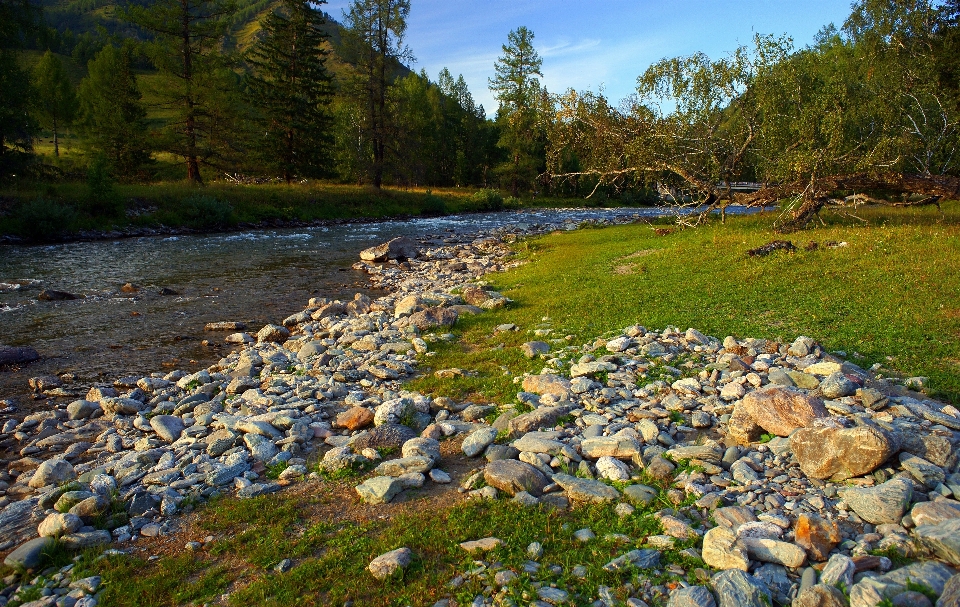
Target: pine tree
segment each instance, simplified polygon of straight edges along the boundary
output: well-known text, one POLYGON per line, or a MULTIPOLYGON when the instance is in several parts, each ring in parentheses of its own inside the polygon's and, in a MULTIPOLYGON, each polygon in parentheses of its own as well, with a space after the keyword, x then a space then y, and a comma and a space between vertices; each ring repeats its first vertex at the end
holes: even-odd
POLYGON ((123 176, 130 176, 149 159, 145 136, 145 119, 146 113, 130 62, 130 48, 118 49, 108 45, 88 63, 88 76, 81 82, 79 90, 80 116, 79 125, 91 150, 108 158, 117 172, 123 176))
POLYGON ((78 109, 77 100, 73 85, 70 81, 59 58, 48 50, 34 68, 34 85, 37 92, 38 102, 36 112, 39 117, 41 125, 53 133, 55 157, 59 157, 59 136, 63 128, 68 127, 75 119, 78 109))
POLYGON ((131 5, 127 12, 128 19, 153 35, 153 41, 147 45, 148 54, 160 73, 161 82, 156 92, 166 109, 174 110, 176 116, 165 129, 163 147, 185 159, 188 181, 201 184, 200 164, 216 156, 215 143, 224 124, 218 106, 224 103, 224 90, 228 88, 229 75, 224 69, 232 58, 221 48, 233 7, 231 0, 159 0, 146 5, 131 5))
POLYGON ((30 113, 35 94, 28 75, 20 66, 18 54, 27 35, 37 29, 38 11, 29 0, 0 0, 0 176, 14 170, 23 155, 32 151, 32 137, 36 127, 30 113))
POLYGON ((508 44, 502 46, 503 54, 495 64, 496 77, 489 79, 489 85, 500 105, 497 120, 502 126, 502 133, 498 145, 509 153, 509 160, 498 167, 498 172, 510 183, 512 194, 517 197, 521 186, 526 187, 532 184, 542 159, 542 141, 537 129, 537 109, 542 103, 544 93, 537 76, 543 77, 540 71, 542 61, 532 44, 534 33, 527 28, 522 26, 508 34, 508 44))
POLYGON ((390 89, 394 83, 394 73, 402 61, 412 59, 412 52, 402 44, 407 25, 406 20, 410 10, 410 0, 353 0, 345 20, 344 42, 347 52, 356 62, 356 75, 350 87, 364 110, 363 134, 372 149, 371 177, 373 186, 380 189, 383 180, 388 143, 396 139, 395 126, 390 110, 390 89))
POLYGON ((318 3, 305 0, 281 0, 280 7, 267 16, 262 26, 265 35, 247 57, 253 71, 248 80, 252 103, 258 111, 262 135, 256 145, 267 166, 279 171, 289 185, 294 175, 317 177, 329 174, 329 156, 331 120, 329 107, 332 96, 332 78, 326 67, 328 52, 326 48, 325 20, 322 14, 311 6, 318 3))

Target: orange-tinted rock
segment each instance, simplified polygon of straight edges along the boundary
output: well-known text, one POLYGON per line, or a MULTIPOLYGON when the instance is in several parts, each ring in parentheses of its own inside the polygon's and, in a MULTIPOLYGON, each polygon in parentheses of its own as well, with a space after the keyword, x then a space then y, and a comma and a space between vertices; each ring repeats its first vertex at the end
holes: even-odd
POLYGON ((746 395, 742 401, 742 406, 759 426, 768 432, 780 436, 789 436, 794 430, 808 426, 816 419, 830 415, 820 399, 797 390, 783 387, 770 387, 754 391, 746 395))
POLYGON ((798 517, 795 528, 795 543, 806 550, 811 560, 824 561, 828 559, 830 551, 843 539, 838 526, 835 522, 826 520, 815 514, 803 513, 798 517))
POLYGON ((336 420, 336 425, 352 431, 361 429, 372 424, 374 420, 374 413, 365 407, 354 407, 337 415, 336 420))

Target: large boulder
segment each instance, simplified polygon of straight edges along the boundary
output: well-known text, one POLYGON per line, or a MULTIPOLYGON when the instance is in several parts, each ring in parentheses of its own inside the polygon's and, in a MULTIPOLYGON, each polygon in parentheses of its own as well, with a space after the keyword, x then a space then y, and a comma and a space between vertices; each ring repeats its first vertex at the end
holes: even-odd
POLYGON ((835 426, 802 428, 791 434, 790 446, 798 461, 802 470, 808 477, 838 481, 870 473, 881 465, 897 451, 899 445, 892 435, 877 427, 864 425, 851 428, 844 428, 835 426))
POLYGON ((524 490, 537 498, 542 494, 544 489, 551 481, 539 470, 526 462, 510 459, 503 460, 496 460, 488 463, 484 470, 484 477, 487 484, 512 495, 524 490))
POLYGON ((408 237, 401 236, 393 239, 387 242, 361 251, 360 256, 362 261, 382 262, 390 260, 397 260, 416 259, 419 254, 417 243, 408 237))
POLYGON ((740 401, 745 410, 759 426, 768 432, 780 436, 789 436, 794 430, 808 426, 817 418, 827 417, 829 413, 824 406, 822 400, 795 389, 776 386, 750 392, 740 401))

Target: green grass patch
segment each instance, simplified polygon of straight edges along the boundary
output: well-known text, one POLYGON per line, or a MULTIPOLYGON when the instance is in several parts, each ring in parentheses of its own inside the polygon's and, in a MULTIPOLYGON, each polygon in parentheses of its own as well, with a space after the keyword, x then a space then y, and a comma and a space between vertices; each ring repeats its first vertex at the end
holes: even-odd
MULTIPOLYGON (((612 505, 597 505, 566 511, 522 507, 507 500, 463 502, 443 510, 418 509, 381 522, 318 521, 302 520, 303 505, 277 495, 249 500, 218 500, 201 513, 201 527, 222 536, 208 552, 164 557, 152 563, 129 557, 109 557, 84 569, 104 575, 103 605, 162 606, 205 602, 229 589, 227 604, 273 606, 342 604, 349 600, 358 605, 429 605, 447 595, 466 605, 489 583, 489 576, 464 576, 457 588, 448 586, 452 579, 477 568, 476 559, 497 563, 520 574, 507 590, 508 596, 525 604, 535 595, 530 578, 522 573, 528 544, 537 540, 544 548, 538 581, 555 584, 574 593, 578 605, 596 598, 599 585, 620 588, 637 575, 634 571, 608 572, 602 568, 607 562, 642 544, 644 538, 662 531, 651 510, 642 509, 622 519, 615 514, 612 505), (416 556, 405 573, 380 583, 365 570, 370 560, 381 553, 403 546, 409 547, 416 556), (487 554, 467 554, 458 543, 491 536, 499 537, 504 544, 487 554), (581 528, 590 528, 598 537, 586 543, 575 540, 572 533, 581 528), (271 567, 283 558, 292 558, 295 566, 286 573, 275 573, 271 567), (575 577, 572 570, 578 565, 586 567, 586 576, 575 577), (610 533, 626 536, 627 540, 607 538, 610 533)), ((664 551, 660 570, 672 562, 686 568, 688 578, 700 563, 672 551, 664 551)), ((679 580, 678 576, 661 570, 657 580, 679 580)))
POLYGON ((932 395, 960 403, 960 306, 955 295, 960 291, 960 203, 944 203, 942 216, 936 209, 861 209, 859 215, 870 222, 866 225, 836 216, 824 216, 827 225, 790 236, 798 247, 797 253, 776 253, 766 257, 749 257, 745 252, 780 237, 771 231, 772 215, 733 217, 722 223, 658 236, 651 226, 641 224, 554 234, 522 243, 517 249, 529 263, 496 277, 502 292, 516 302, 511 308, 460 320, 457 343, 438 346, 428 366, 434 369, 460 367, 480 371, 479 376, 446 383, 426 375, 412 383, 411 388, 457 398, 473 393, 501 401, 513 398, 519 388, 510 378, 542 367, 542 361, 527 361, 515 347, 535 337, 529 332, 547 317, 574 337, 570 344, 581 344, 601 334, 635 324, 660 329, 671 324, 683 330, 690 327, 721 338, 727 335, 773 339, 788 343, 800 335, 812 336, 830 351, 845 350, 850 360, 866 368, 875 363, 905 376, 930 376, 932 395), (518 324, 522 331, 492 336, 493 328, 506 321, 518 324), (805 250, 811 240, 821 244, 816 250, 805 250), (833 248, 823 245, 831 241, 847 245, 833 248), (501 342, 505 349, 492 350, 501 342))

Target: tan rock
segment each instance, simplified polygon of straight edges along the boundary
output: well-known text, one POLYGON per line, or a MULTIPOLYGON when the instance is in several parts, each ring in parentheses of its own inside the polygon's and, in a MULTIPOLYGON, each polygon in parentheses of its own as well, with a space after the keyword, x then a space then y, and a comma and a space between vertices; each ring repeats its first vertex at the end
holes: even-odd
POLYGON ((747 571, 749 567, 749 560, 746 547, 737 537, 734 533, 722 527, 715 527, 707 532, 704 537, 702 551, 702 557, 705 563, 711 567, 722 570, 736 569, 747 571))
POLYGON ((770 387, 748 393, 740 403, 758 425, 768 432, 781 436, 788 436, 796 429, 808 426, 816 419, 829 415, 821 400, 794 389, 781 387, 770 387))
POLYGON ((791 448, 798 460, 802 471, 808 476, 819 479, 843 480, 872 472, 896 452, 897 446, 890 436, 878 428, 870 426, 859 426, 854 428, 838 428, 834 427, 814 428, 801 428, 792 435, 790 441, 791 448))
POLYGON ((572 393, 570 381, 562 377, 551 374, 544 374, 540 375, 529 375, 524 378, 522 386, 524 391, 542 395, 549 394, 557 396, 563 399, 569 399, 572 393))
POLYGON ((763 433, 763 429, 756 422, 741 402, 735 406, 729 422, 727 424, 727 435, 738 444, 745 445, 758 441, 761 437, 763 433))

